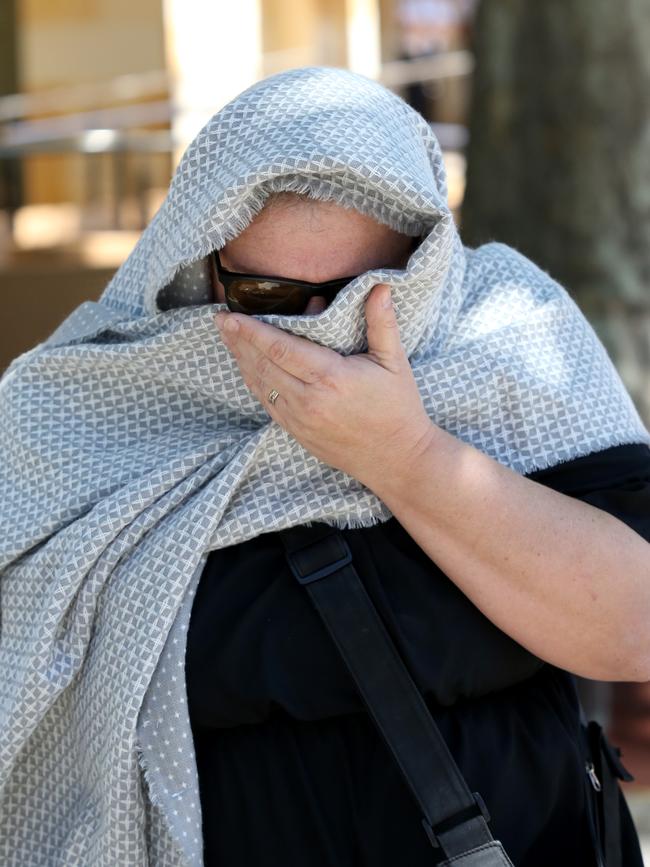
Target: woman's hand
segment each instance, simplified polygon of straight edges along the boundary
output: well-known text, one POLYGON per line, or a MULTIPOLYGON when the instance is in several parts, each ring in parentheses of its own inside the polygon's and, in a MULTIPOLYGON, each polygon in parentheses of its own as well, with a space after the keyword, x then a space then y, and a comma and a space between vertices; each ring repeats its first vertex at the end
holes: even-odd
POLYGON ((437 429, 426 414, 405 352, 402 346, 388 286, 380 283, 370 293, 365 305, 369 352, 346 357, 303 338, 292 335, 249 316, 227 313, 216 314, 215 321, 224 342, 236 359, 245 382, 273 419, 321 461, 344 471, 372 489, 387 473, 398 472, 405 462, 415 461, 422 450, 428 446, 437 429), (273 405, 268 398, 272 388, 280 393, 273 405))

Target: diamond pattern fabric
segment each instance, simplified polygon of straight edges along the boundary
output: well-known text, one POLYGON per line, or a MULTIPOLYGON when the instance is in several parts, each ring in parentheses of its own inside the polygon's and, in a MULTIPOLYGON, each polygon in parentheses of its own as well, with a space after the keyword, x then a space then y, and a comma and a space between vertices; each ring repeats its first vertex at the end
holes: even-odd
POLYGON ((650 438, 603 346, 565 290, 521 254, 496 242, 472 251, 463 247, 447 205, 444 169, 438 144, 426 122, 397 97, 375 83, 342 70, 309 67, 274 76, 252 87, 215 115, 191 143, 175 173, 167 198, 96 304, 83 304, 43 343, 14 361, 0 383, 0 482, 3 530, 0 541, 0 862, 5 867, 201 867, 201 814, 183 668, 189 611, 207 552, 271 531, 316 520, 344 527, 367 526, 391 517, 386 507, 356 480, 316 460, 275 423, 247 390, 212 321, 217 308, 196 289, 196 304, 168 309, 178 287, 194 285, 205 257, 244 229, 272 191, 293 190, 356 209, 422 241, 403 270, 371 271, 356 278, 318 316, 264 316, 272 324, 348 355, 366 349, 363 303, 375 282, 390 282, 401 335, 431 421, 520 474, 621 443, 650 443, 650 438))

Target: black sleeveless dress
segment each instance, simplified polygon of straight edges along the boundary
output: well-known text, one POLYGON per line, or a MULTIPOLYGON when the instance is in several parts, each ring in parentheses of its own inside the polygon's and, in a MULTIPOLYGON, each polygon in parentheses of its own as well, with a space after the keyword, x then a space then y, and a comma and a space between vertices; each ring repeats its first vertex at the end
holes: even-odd
MULTIPOLYGON (((198 765, 206 867, 429 867, 439 861, 424 832, 419 812, 390 752, 376 730, 331 639, 304 590, 290 574, 278 534, 269 533, 209 555, 193 604, 186 654, 188 701, 198 765)), ((481 793, 491 815, 490 830, 502 843, 516 867, 591 867, 595 864, 587 821, 585 767, 579 744, 579 718, 574 676, 538 659, 494 626, 431 561, 394 518, 374 527, 344 531, 357 570, 420 690, 471 790, 481 793)), ((644 445, 616 446, 528 476, 615 515, 650 541, 650 448, 644 445)), ((643 867, 631 817, 621 794, 621 818, 626 844, 626 867, 643 867)))

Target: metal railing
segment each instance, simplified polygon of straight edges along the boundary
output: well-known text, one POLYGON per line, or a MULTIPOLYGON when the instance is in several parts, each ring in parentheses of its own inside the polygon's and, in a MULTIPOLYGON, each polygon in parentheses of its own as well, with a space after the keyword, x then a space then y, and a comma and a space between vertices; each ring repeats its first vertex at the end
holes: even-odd
MULTIPOLYGON (((39 154, 112 155, 112 185, 121 194, 125 188, 123 155, 130 153, 158 153, 171 155, 176 145, 171 128, 174 114, 169 75, 163 70, 121 76, 104 83, 84 84, 37 93, 0 96, 0 169, 4 195, 0 207, 12 213, 21 203, 10 199, 16 187, 9 176, 24 158, 39 154), (168 128, 146 129, 154 125, 168 128)), ((392 61, 383 64, 379 81, 389 88, 401 88, 416 83, 424 83, 471 75, 475 63, 470 51, 453 51, 427 57, 392 61)), ((434 129, 444 148, 463 149, 468 133, 463 126, 455 124, 433 124, 434 129)), ((144 172, 139 172, 136 184, 146 186, 149 181, 144 172)), ((119 208, 113 208, 115 228, 119 228, 119 208)), ((144 189, 138 188, 133 191, 136 198, 142 195, 144 189)))

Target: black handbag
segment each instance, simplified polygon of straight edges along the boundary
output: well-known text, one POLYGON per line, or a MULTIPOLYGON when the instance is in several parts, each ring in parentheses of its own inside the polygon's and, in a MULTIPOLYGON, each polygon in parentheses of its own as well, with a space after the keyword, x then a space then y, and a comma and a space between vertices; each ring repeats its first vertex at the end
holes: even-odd
MULTIPOLYGON (((352 676, 372 719, 393 755, 422 813, 423 828, 432 846, 440 851, 443 865, 462 867, 514 867, 500 841, 494 839, 489 828, 490 815, 479 792, 471 792, 353 565, 351 551, 340 530, 320 522, 309 526, 299 526, 279 531, 293 577, 306 589, 352 676)), ((593 721, 587 723, 581 708, 585 781, 590 823, 597 867, 624 867, 620 843, 618 779, 634 779, 620 762, 619 751, 610 745, 599 725, 593 721)))

